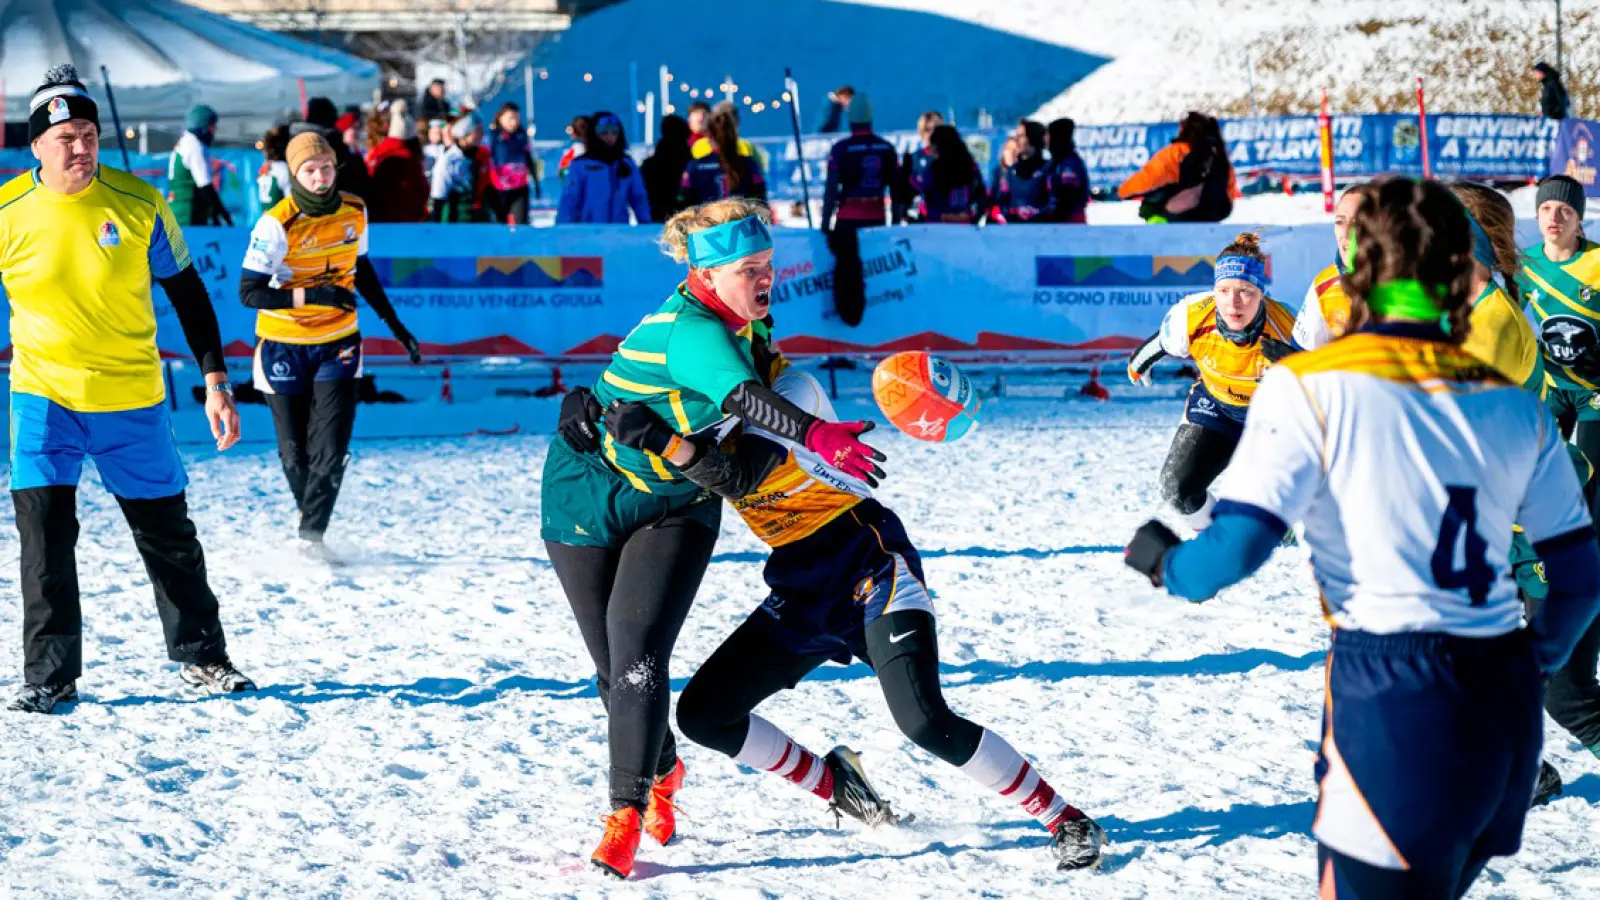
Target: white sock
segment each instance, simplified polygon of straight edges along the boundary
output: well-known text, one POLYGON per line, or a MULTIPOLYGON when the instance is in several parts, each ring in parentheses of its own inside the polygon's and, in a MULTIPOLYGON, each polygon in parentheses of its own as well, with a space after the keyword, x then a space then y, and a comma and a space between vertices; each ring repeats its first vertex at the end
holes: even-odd
POLYGON ((763 718, 752 713, 743 746, 734 759, 743 765, 777 774, 804 789, 829 799, 832 795, 832 778, 828 778, 825 787, 822 782, 829 773, 822 759, 790 738, 782 731, 763 718))
POLYGON ((960 770, 979 784, 1022 805, 1027 812, 1052 832, 1062 820, 1083 816, 1081 812, 1064 801, 1042 778, 1032 765, 1002 737, 985 728, 976 753, 960 770))

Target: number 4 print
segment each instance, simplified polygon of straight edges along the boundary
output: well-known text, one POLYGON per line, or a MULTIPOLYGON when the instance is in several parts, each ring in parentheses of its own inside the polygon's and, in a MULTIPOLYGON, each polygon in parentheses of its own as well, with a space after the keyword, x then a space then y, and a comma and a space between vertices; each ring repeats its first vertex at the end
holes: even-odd
POLYGON ((1495 571, 1486 560, 1487 542, 1477 532, 1476 488, 1463 486, 1447 486, 1449 500, 1440 525, 1437 545, 1431 559, 1432 574, 1437 585, 1446 590, 1467 590, 1473 607, 1484 605, 1495 580, 1495 571), (1463 564, 1460 569, 1455 568, 1457 543, 1462 543, 1463 564), (1461 540, 1463 530, 1466 538, 1461 540))

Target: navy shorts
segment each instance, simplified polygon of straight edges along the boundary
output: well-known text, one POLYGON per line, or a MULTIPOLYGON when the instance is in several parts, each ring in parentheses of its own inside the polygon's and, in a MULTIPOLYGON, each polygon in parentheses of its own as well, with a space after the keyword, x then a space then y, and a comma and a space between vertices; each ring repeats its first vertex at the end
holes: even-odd
POLYGON ((134 410, 111 412, 76 412, 43 397, 24 393, 10 394, 10 490, 15 491, 54 486, 78 486, 85 458, 92 458, 108 493, 127 499, 140 500, 167 498, 183 491, 187 483, 165 404, 134 410))
POLYGON ((1531 641, 1523 631, 1492 638, 1469 638, 1426 632, 1386 635, 1336 629, 1328 659, 1324 735, 1316 766, 1320 795, 1313 832, 1321 845, 1379 869, 1429 873, 1456 873, 1487 857, 1516 853, 1539 769, 1542 744, 1542 683, 1531 641))
POLYGON ((917 609, 933 613, 931 599, 925 587, 920 558, 896 514, 869 498, 803 540, 775 548, 765 567, 764 578, 772 593, 750 617, 780 645, 801 656, 827 656, 847 665, 853 657, 868 660, 866 626, 886 613, 917 609))
POLYGON ((253 386, 264 393, 290 395, 308 392, 315 382, 334 381, 355 378, 361 374, 362 354, 360 334, 354 334, 332 342, 320 344, 294 344, 262 339, 257 343, 253 369, 253 386))
POLYGON ((1223 433, 1237 440, 1242 434, 1247 407, 1233 406, 1219 402, 1209 393, 1201 382, 1195 382, 1187 398, 1184 413, 1184 421, 1206 429, 1223 433))

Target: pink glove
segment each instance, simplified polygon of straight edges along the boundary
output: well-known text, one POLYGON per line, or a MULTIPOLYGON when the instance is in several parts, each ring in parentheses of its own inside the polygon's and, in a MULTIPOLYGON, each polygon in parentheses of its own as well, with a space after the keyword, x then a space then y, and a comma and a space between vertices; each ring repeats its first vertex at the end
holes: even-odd
POLYGON ((874 463, 887 459, 883 453, 860 441, 857 437, 875 428, 874 422, 868 421, 836 423, 818 419, 806 433, 804 443, 807 448, 821 457, 824 462, 841 471, 865 482, 871 487, 877 487, 885 472, 874 463))

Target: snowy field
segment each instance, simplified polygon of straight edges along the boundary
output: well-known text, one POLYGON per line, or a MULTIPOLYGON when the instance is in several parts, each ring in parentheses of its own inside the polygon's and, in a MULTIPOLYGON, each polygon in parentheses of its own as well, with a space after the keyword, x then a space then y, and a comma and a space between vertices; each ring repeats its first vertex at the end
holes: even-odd
MULTIPOLYGON (((782 781, 687 744, 680 841, 667 849, 645 844, 634 880, 624 885, 598 875, 586 864, 605 806, 605 732, 586 657, 538 538, 541 469, 554 402, 525 401, 516 436, 360 442, 335 522, 344 566, 306 563, 289 549, 293 511, 270 444, 250 443, 224 456, 191 448, 191 495, 236 660, 264 689, 243 699, 194 699, 165 660, 148 585, 115 506, 91 475, 81 495, 80 569, 88 626, 84 700, 63 717, 0 716, 0 897, 800 897, 1304 898, 1314 895, 1313 768, 1326 637, 1301 549, 1283 550, 1258 578, 1198 608, 1157 593, 1121 566, 1121 543, 1158 506, 1154 480, 1179 411, 1176 385, 1137 397, 1122 388, 1108 405, 1058 397, 1075 379, 992 401, 984 429, 957 446, 931 446, 880 433, 891 473, 882 494, 922 547, 939 614, 948 693, 952 706, 1009 737, 1067 797, 1105 824, 1113 842, 1100 872, 1056 874, 1037 824, 900 738, 865 667, 827 667, 762 711, 819 752, 841 742, 858 749, 883 793, 919 821, 898 831, 837 830, 820 802, 782 781)), ((1549 751, 1568 778, 1569 795, 1532 815, 1523 856, 1491 865, 1472 898, 1600 897, 1600 773, 1553 725, 1549 751)), ((676 688, 762 597, 759 545, 732 515, 672 666, 676 688)), ((20 668, 16 536, 0 529, 0 670, 8 693, 20 668)), ((259 409, 247 424, 266 438, 259 409)))

